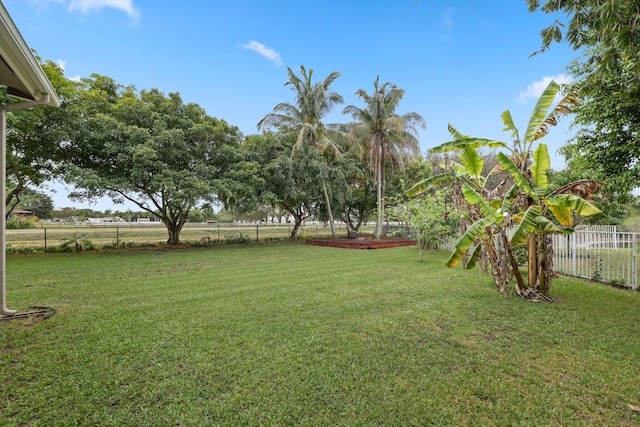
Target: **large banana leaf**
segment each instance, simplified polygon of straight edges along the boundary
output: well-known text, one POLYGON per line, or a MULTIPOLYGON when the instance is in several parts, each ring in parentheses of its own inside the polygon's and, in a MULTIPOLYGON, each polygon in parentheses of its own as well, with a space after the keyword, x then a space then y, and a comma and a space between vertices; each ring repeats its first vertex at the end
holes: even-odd
POLYGON ((572 227, 573 217, 572 212, 570 207, 553 205, 547 205, 547 209, 551 212, 558 222, 564 226, 568 227, 572 227))
POLYGON ((510 131, 512 139, 519 142, 520 140, 517 127, 516 127, 510 112, 509 110, 505 110, 502 114, 501 117, 505 126, 504 131, 510 131))
POLYGON ((460 158, 463 164, 468 175, 469 179, 477 183, 479 180, 483 180, 482 174, 482 170, 484 165, 484 160, 478 153, 476 149, 467 145, 461 149, 460 154, 460 158))
POLYGON ((571 111, 573 106, 577 105, 580 101, 578 89, 575 86, 574 89, 565 96, 555 107, 552 112, 547 115, 543 122, 537 130, 533 140, 539 139, 545 136, 549 131, 549 126, 556 126, 560 116, 569 114, 571 111))
POLYGON ((506 171, 511 175, 519 189, 529 195, 537 199, 537 197, 533 189, 530 184, 521 173, 518 169, 513 163, 506 155, 502 153, 498 153, 497 158, 498 162, 502 165, 505 171, 506 171))
POLYGON ((446 142, 436 147, 431 148, 429 151, 432 153, 441 153, 453 151, 458 151, 467 146, 474 148, 480 148, 484 147, 493 148, 507 148, 508 146, 506 143, 499 141, 481 138, 466 138, 447 142, 446 142))
POLYGON ((537 229, 539 221, 539 218, 543 218, 541 206, 534 205, 529 207, 523 216, 515 232, 511 238, 511 245, 517 245, 523 243, 527 240, 527 236, 531 233, 535 233, 537 229))
POLYGON ((560 227, 551 221, 543 215, 541 206, 537 205, 533 205, 528 208, 524 215, 523 215, 517 228, 510 240, 512 245, 518 245, 526 242, 528 235, 532 233, 548 234, 568 233, 572 231, 560 227))
POLYGON ((469 184, 465 183, 462 186, 462 192, 466 200, 472 205, 478 204, 482 213, 486 217, 496 217, 496 212, 488 201, 471 187, 469 184))
POLYGON ((457 243, 453 253, 451 255, 446 264, 448 267, 453 268, 458 264, 464 255, 477 239, 486 234, 486 228, 495 222, 493 217, 487 217, 479 220, 470 226, 457 243))
POLYGON ((602 213, 598 208, 579 196, 571 194, 559 194, 545 200, 545 204, 551 209, 551 206, 564 207, 569 208, 580 215, 589 216, 597 215, 602 213))
POLYGON ((441 174, 435 175, 419 182, 405 192, 408 197, 418 196, 434 186, 445 185, 456 181, 459 177, 453 172, 447 172, 441 174))
POLYGON ((531 166, 532 177, 536 187, 542 190, 541 193, 544 194, 548 188, 547 172, 551 167, 548 151, 546 144, 539 144, 534 152, 533 157, 534 162, 531 166))
POLYGON ((455 140, 459 140, 468 138, 468 136, 466 135, 461 134, 457 129, 450 124, 448 124, 448 130, 451 135, 454 139, 455 140))
POLYGON ((530 118, 528 126, 522 143, 527 144, 537 139, 538 130, 543 123, 559 89, 559 85, 552 80, 539 98, 530 118))
POLYGON ((471 269, 475 267, 482 251, 482 245, 481 243, 477 245, 476 246, 469 260, 465 266, 465 269, 471 269))

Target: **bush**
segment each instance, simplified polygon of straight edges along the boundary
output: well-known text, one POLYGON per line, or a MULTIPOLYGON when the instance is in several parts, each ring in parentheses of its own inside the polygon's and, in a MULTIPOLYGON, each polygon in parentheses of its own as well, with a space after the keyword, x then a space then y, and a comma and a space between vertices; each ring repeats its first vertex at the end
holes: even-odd
POLYGON ((249 236, 242 233, 241 233, 237 235, 225 235, 225 242, 229 244, 245 244, 250 242, 250 240, 249 236))
POLYGON ((452 237, 458 235, 460 227, 459 215, 455 208, 452 204, 446 202, 446 194, 442 191, 438 191, 428 197, 411 200, 408 206, 412 216, 411 220, 412 224, 417 230, 417 234, 416 239, 418 243, 420 254, 420 259, 422 262, 424 250, 437 248, 445 243, 452 237))
POLYGON ((6 229, 31 229, 35 228, 35 223, 38 219, 35 217, 14 217, 6 221, 6 229))

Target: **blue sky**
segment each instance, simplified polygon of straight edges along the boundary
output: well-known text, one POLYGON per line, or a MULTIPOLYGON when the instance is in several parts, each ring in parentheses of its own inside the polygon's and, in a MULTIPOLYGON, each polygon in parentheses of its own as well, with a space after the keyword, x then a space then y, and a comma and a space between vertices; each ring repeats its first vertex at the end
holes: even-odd
MULTIPOLYGON (((421 152, 449 140, 447 123, 472 136, 508 140, 499 115, 509 108, 519 129, 524 130, 538 94, 551 77, 562 83, 566 66, 578 55, 563 45, 555 45, 543 54, 529 57, 540 45, 539 30, 552 23, 556 17, 529 13, 524 0, 407 0, 182 0, 4 0, 3 2, 26 41, 42 58, 60 62, 69 78, 87 77, 94 72, 114 78, 118 83, 144 89, 157 88, 166 93, 179 91, 184 101, 197 103, 210 114, 239 127, 244 134, 256 133, 256 123, 278 103, 293 100, 289 87, 285 87, 287 69, 312 68, 318 80, 336 70, 342 75, 331 87, 345 97, 345 104, 361 105, 354 92, 361 88, 370 91, 377 75, 407 91, 397 113, 416 112, 424 117, 428 128, 420 132, 421 152)), ((554 153, 570 136, 568 117, 543 140, 554 153)), ((69 202, 60 188, 54 198, 55 207, 90 205, 69 202)), ((349 117, 341 115, 341 106, 325 121, 346 122, 349 117)), ((556 155, 551 167, 563 168, 563 160, 556 155)), ((110 203, 102 201, 92 208, 111 209, 110 203)))

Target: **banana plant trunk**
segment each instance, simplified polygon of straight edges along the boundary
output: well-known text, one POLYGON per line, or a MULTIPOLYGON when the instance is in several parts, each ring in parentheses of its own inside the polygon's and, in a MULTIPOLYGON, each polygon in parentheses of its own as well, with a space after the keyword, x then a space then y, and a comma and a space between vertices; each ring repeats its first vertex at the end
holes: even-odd
POLYGON ((533 290, 537 289, 538 285, 538 276, 539 252, 537 235, 533 233, 530 233, 527 238, 528 270, 528 287, 533 290))

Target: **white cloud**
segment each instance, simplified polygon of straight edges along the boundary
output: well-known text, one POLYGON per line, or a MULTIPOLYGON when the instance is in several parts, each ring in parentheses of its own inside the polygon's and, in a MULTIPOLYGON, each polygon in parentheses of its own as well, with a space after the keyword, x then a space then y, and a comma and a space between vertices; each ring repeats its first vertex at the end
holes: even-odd
MULTIPOLYGON (((66 66, 66 61, 59 59, 55 61, 56 65, 58 65, 64 74, 66 66)), ((72 81, 79 82, 81 81, 81 77, 78 75, 74 75, 76 76, 70 77, 66 76, 67 78, 68 79, 72 81)))
POLYGON ((275 63, 277 66, 281 66, 282 64, 281 58, 279 54, 273 50, 256 41, 251 41, 246 44, 242 44, 241 47, 248 50, 252 50, 256 52, 270 61, 275 63))
POLYGON ((451 8, 447 8, 449 9, 444 10, 440 15, 442 25, 447 29, 451 29, 454 25, 453 19, 455 14, 455 9, 451 8))
POLYGON ((37 6, 41 6, 48 2, 66 4, 68 1, 68 10, 72 12, 77 10, 85 14, 95 10, 98 11, 104 8, 112 8, 120 10, 124 12, 131 18, 136 19, 140 16, 140 12, 138 8, 133 5, 133 0, 30 0, 31 3, 37 6))
POLYGON ((79 10, 83 13, 87 13, 93 10, 100 10, 105 7, 110 7, 124 11, 129 16, 134 19, 138 18, 140 14, 139 10, 133 4, 133 0, 71 0, 68 7, 69 11, 79 10))
POLYGON ((559 74, 555 76, 544 76, 540 81, 535 81, 527 86, 526 90, 520 92, 516 102, 521 103, 526 103, 530 99, 535 99, 537 100, 552 80, 559 84, 567 84, 573 82, 572 78, 568 75, 564 74, 559 74))

